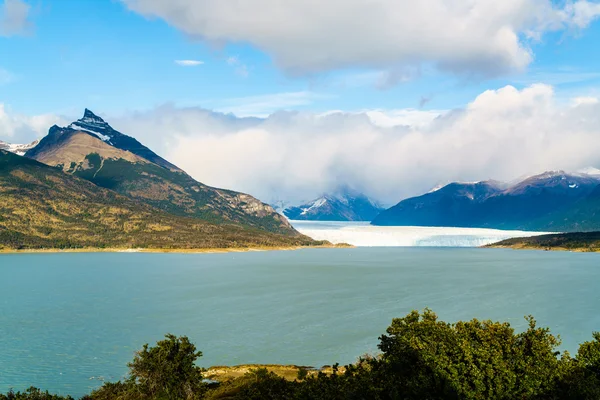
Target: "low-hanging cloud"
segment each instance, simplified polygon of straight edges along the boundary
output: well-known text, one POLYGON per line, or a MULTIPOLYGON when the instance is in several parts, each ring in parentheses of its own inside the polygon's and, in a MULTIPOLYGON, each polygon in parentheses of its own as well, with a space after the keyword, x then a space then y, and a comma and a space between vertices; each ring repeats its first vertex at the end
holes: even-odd
POLYGON ((18 113, 12 110, 4 104, 0 102, 0 140, 3 141, 20 144, 29 143, 44 136, 48 131, 49 127, 55 124, 64 125, 66 122, 65 118, 52 114, 43 114, 31 116, 18 113))
POLYGON ((600 15, 600 3, 596 0, 577 0, 562 2, 547 0, 481 0, 459 1, 435 0, 326 0, 283 1, 279 0, 240 0, 235 2, 219 0, 121 0, 128 8, 145 16, 161 18, 192 37, 215 43, 249 43, 270 55, 278 66, 293 76, 347 68, 361 67, 385 70, 388 78, 382 85, 394 84, 410 78, 421 65, 433 64, 441 69, 462 75, 487 77, 523 70, 533 59, 529 44, 550 31, 584 29, 600 15))
POLYGON ((464 108, 445 112, 410 110, 388 112, 332 113, 277 112, 264 119, 242 118, 198 108, 180 108, 169 105, 114 120, 116 128, 135 136, 206 184, 249 192, 266 201, 282 200, 295 201, 306 200, 345 183, 387 203, 394 203, 405 197, 421 193, 438 184, 456 180, 477 181, 487 179, 511 180, 519 176, 557 169, 574 170, 587 166, 600 166, 600 103, 594 98, 578 98, 567 104, 557 100, 551 86, 536 84, 520 90, 511 86, 484 92, 464 108))

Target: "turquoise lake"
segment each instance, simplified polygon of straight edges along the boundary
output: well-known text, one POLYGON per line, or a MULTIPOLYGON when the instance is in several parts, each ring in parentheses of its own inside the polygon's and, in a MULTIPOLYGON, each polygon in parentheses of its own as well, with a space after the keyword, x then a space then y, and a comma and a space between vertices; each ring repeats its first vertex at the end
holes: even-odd
POLYGON ((204 354, 200 361, 202 366, 254 363, 298 364, 316 366, 352 362, 361 354, 377 352, 378 339, 394 317, 400 317, 414 309, 431 308, 447 321, 476 318, 508 321, 521 331, 526 325, 524 316, 530 314, 564 339, 562 348, 574 352, 580 342, 591 339, 592 331, 600 331, 600 254, 451 248, 355 248, 215 254, 182 254, 96 253, 0 255, 0 393, 12 388, 21 390, 32 385, 63 394, 81 395, 102 383, 99 379, 118 380, 127 372, 126 364, 144 343, 154 343, 168 333, 188 336, 204 354))

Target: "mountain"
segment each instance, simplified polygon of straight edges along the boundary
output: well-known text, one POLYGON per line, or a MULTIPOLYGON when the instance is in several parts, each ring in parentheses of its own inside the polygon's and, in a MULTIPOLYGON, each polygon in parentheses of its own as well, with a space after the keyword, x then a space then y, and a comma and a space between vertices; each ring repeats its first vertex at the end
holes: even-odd
POLYGON ((109 248, 201 249, 206 248, 291 246, 316 245, 320 243, 298 234, 293 236, 276 234, 253 228, 229 224, 213 224, 196 218, 173 215, 107 189, 101 188, 86 180, 64 173, 58 169, 0 149, 0 249, 109 248))
POLYGON ((12 144, 1 141, 0 142, 0 150, 3 150, 11 152, 16 154, 22 156, 29 150, 35 147, 40 142, 37 140, 33 142, 28 144, 12 144))
POLYGON ((138 141, 132 137, 123 134, 115 130, 101 118, 86 108, 82 118, 70 124, 68 128, 77 131, 81 131, 90 133, 96 136, 103 141, 112 146, 122 150, 128 151, 155 164, 171 170, 182 171, 174 165, 159 156, 138 141))
POLYGON ((434 226, 451 226, 464 227, 473 226, 479 218, 478 214, 473 214, 474 206, 480 204, 491 196, 502 191, 494 182, 490 182, 466 183, 453 183, 419 197, 410 198, 399 203, 395 206, 382 212, 372 221, 373 225, 434 226))
POLYGON ((571 231, 600 229, 600 219, 590 218, 600 207, 600 196, 594 197, 600 183, 600 176, 581 172, 569 173, 562 171, 552 171, 527 178, 509 187, 493 181, 473 183, 452 183, 438 190, 416 197, 404 200, 382 213, 371 223, 375 225, 398 226, 436 226, 475 227, 505 229, 517 229, 537 231, 571 231))
POLYGON ((86 109, 83 118, 65 127, 53 126, 37 146, 26 152, 24 156, 61 169, 65 172, 88 180, 101 187, 107 188, 160 209, 176 215, 193 217, 216 223, 238 224, 277 233, 294 236, 298 234, 284 217, 275 212, 272 208, 249 195, 227 190, 213 188, 198 182, 174 165, 165 160, 133 138, 114 130, 102 119, 86 109))
POLYGON ((283 210, 284 215, 291 220, 307 220, 330 221, 370 221, 378 215, 383 209, 383 208, 363 194, 347 189, 343 189, 333 194, 324 195, 308 203, 295 207, 289 207, 283 210))

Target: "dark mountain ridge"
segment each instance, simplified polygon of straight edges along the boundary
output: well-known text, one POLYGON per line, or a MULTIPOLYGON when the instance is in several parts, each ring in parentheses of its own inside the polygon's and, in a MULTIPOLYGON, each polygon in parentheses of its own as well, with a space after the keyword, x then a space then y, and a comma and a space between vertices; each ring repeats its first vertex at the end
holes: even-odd
POLYGON ((376 225, 395 226, 437 226, 470 227, 540 231, 565 231, 600 230, 600 215, 596 215, 600 210, 600 198, 595 194, 599 192, 600 177, 586 174, 553 171, 530 177, 507 188, 489 181, 468 184, 452 183, 434 192, 404 200, 393 207, 381 213, 372 223, 376 225))

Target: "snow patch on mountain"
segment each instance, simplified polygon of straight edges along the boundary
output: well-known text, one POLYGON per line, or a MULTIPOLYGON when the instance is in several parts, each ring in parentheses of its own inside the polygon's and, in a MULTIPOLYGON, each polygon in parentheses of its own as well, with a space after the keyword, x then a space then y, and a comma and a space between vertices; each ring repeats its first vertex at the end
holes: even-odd
POLYGON ((1 141, 0 142, 0 149, 5 150, 11 152, 20 156, 22 156, 29 150, 35 147, 39 143, 39 139, 29 144, 13 144, 1 141))
POLYGON ((107 142, 110 144, 111 137, 109 136, 80 125, 78 123, 74 122, 69 125, 68 128, 79 131, 84 131, 92 134, 96 136, 102 140, 102 141, 107 142))
POLYGON ((325 198, 320 198, 316 200, 307 208, 302 208, 303 211, 302 211, 301 215, 305 215, 312 211, 313 210, 318 208, 321 207, 327 203, 327 199, 325 198))

